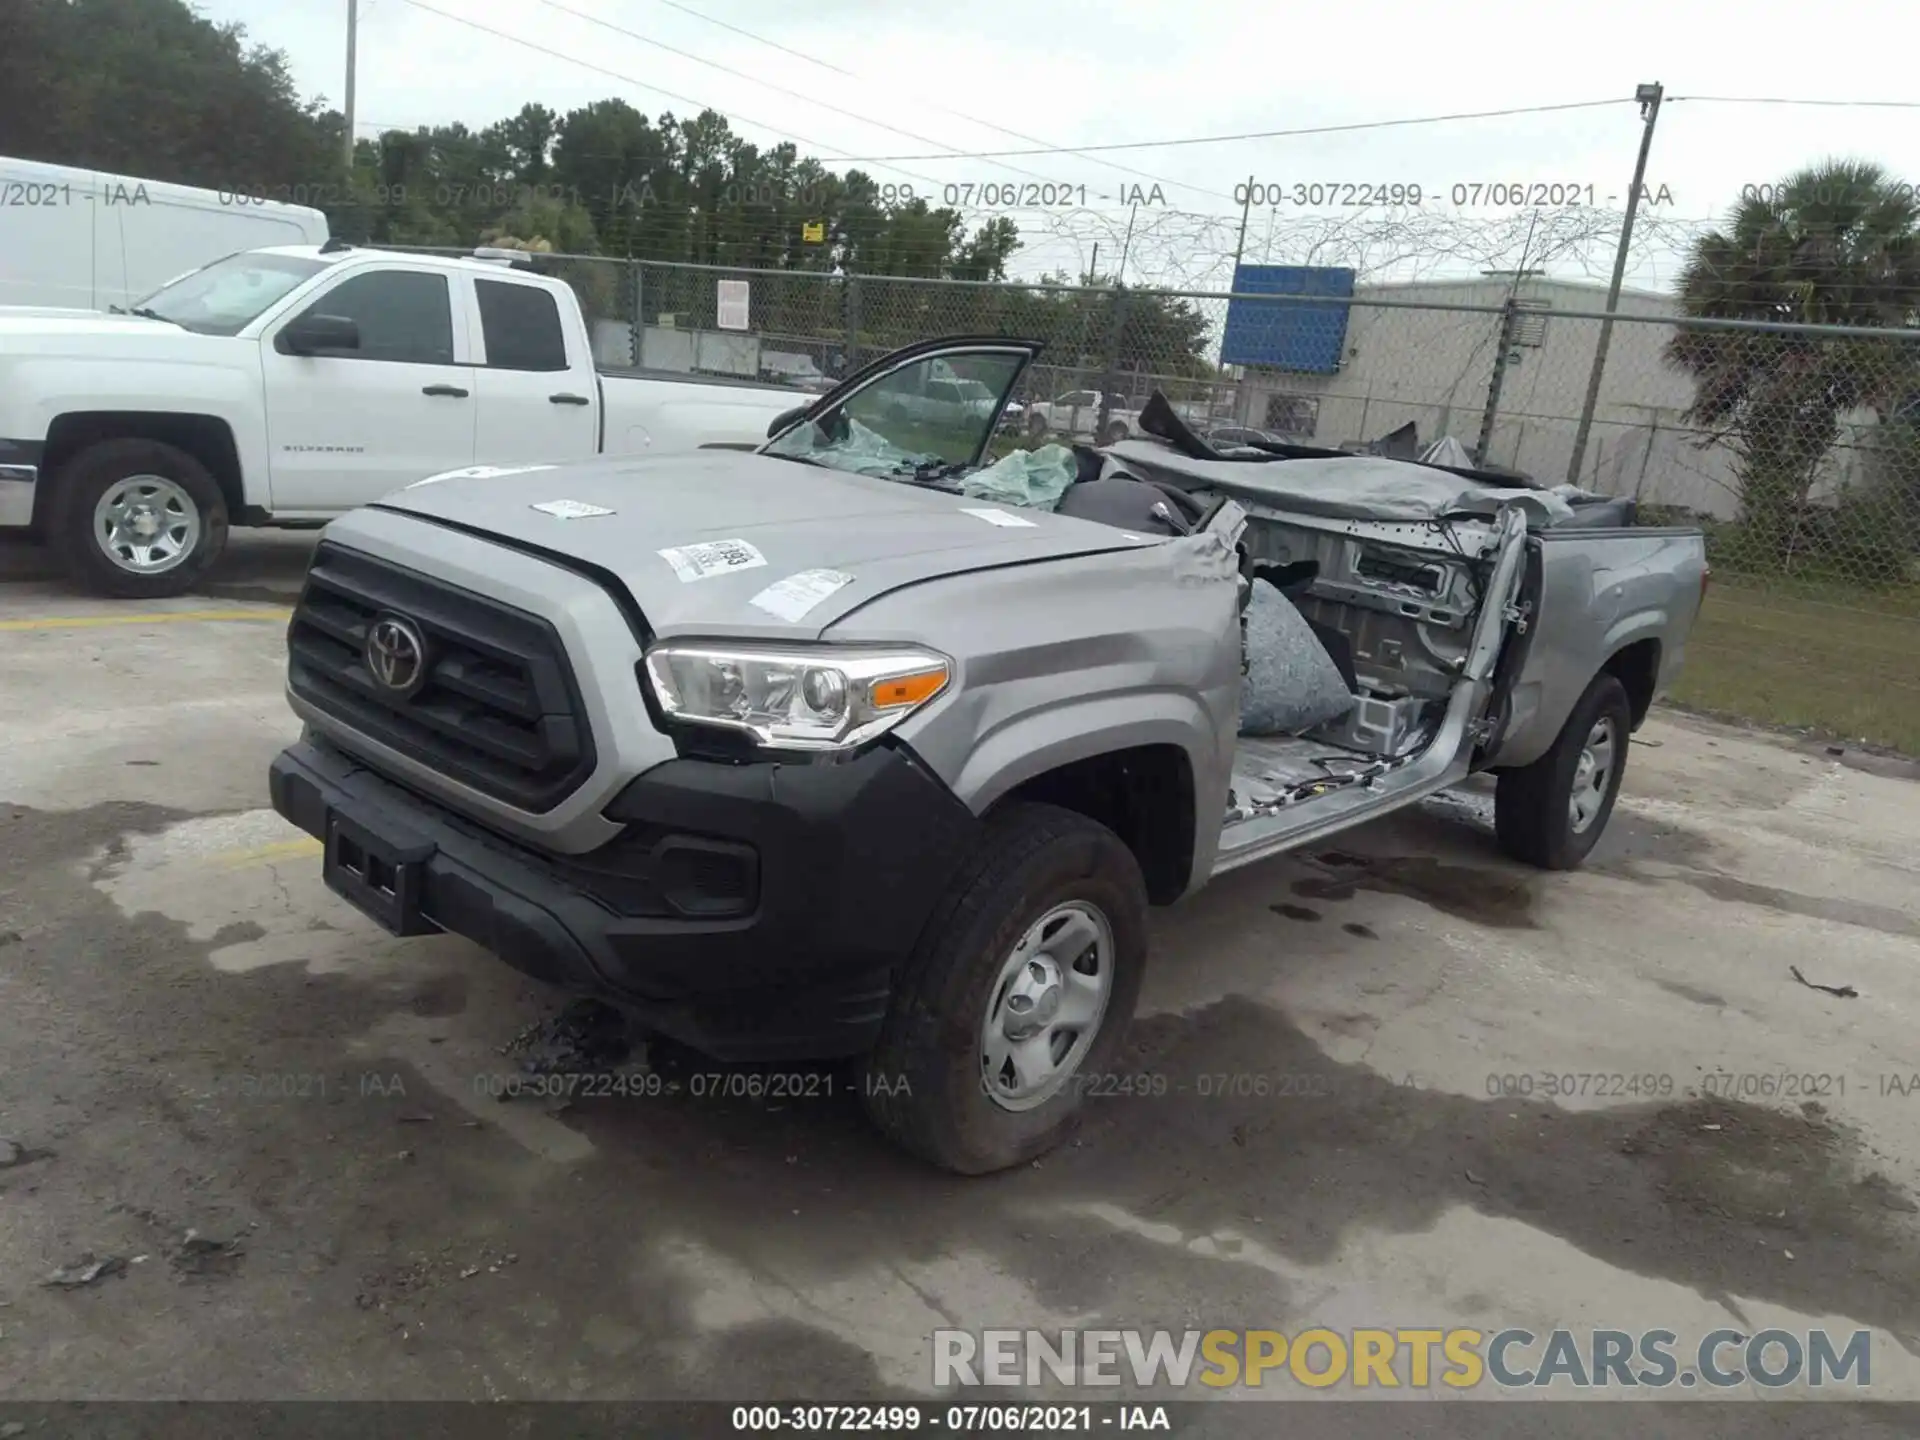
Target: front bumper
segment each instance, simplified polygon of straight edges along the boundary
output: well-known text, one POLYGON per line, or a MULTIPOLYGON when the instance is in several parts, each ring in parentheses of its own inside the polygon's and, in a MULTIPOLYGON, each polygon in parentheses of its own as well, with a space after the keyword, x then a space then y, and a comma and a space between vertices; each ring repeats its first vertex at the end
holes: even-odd
POLYGON ((720 1060, 833 1059, 870 1050, 886 1013, 894 968, 912 952, 947 883, 978 836, 978 820, 904 746, 881 744, 838 762, 737 764, 685 758, 662 763, 628 784, 605 812, 626 827, 616 840, 582 856, 548 855, 507 840, 382 777, 344 751, 312 735, 279 754, 270 769, 271 802, 281 815, 330 846, 343 827, 408 857, 407 909, 421 925, 462 935, 534 978, 614 1002, 634 1012, 642 1024, 720 1060))

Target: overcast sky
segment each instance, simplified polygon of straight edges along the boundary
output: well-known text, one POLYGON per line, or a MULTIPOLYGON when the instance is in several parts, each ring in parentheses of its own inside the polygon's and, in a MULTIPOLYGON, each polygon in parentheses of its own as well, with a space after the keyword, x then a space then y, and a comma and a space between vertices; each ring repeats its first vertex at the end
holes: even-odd
MULTIPOLYGON (((1641 128, 1631 95, 1640 81, 1667 86, 1648 173, 1656 236, 1723 214, 1742 191, 1830 155, 1876 159, 1909 180, 1920 180, 1920 106, 1909 0, 1847 0, 1826 10, 1772 0, 1619 0, 1600 8, 1479 0, 1444 6, 1362 0, 1316 8, 1253 0, 974 1, 966 5, 834 0, 360 0, 359 133, 459 120, 478 128, 537 100, 560 111, 615 95, 651 115, 717 108, 752 142, 789 140, 837 170, 851 163, 942 203, 953 187, 1050 182, 1071 189, 1071 204, 1014 212, 1029 242, 1013 266, 1021 274, 1088 265, 1095 242, 1107 271, 1133 217, 1128 280, 1220 284, 1227 278, 1241 220, 1235 189, 1250 177, 1284 187, 1282 204, 1252 210, 1248 259, 1309 260, 1300 247, 1333 231, 1397 265, 1390 274, 1474 272, 1483 250, 1527 233, 1487 185, 1550 184, 1604 209, 1624 204, 1641 128), (977 151, 1135 142, 1334 125, 1619 98, 1619 104, 1560 112, 1121 152, 980 158, 977 151), (1411 231, 1377 209, 1293 204, 1293 185, 1420 185, 1428 214, 1411 231), (1911 109, 1725 104, 1686 96, 1916 101, 1911 109), (1482 197, 1454 219, 1454 187, 1479 185, 1482 197), (1151 199, 1137 214, 1120 200, 1135 185, 1151 199), (1406 262, 1401 253, 1421 246, 1451 252, 1406 262)), ((203 14, 244 23, 255 41, 286 50, 302 90, 341 102, 347 0, 202 0, 203 14)), ((1614 232, 1561 213, 1547 232, 1576 238, 1549 265, 1556 274, 1606 274, 1614 232)), ((1673 275, 1675 250, 1653 243, 1630 270, 1630 283, 1657 287, 1673 275)), ((1004 209, 974 204, 970 221, 1004 209)))

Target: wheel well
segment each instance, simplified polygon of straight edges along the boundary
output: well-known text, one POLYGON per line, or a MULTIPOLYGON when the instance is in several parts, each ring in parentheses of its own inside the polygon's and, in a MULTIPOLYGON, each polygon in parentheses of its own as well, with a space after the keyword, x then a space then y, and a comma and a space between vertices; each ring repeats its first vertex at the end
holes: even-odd
POLYGON ((1192 767, 1186 753, 1174 744, 1155 744, 1107 753, 1067 764, 1029 779, 1009 793, 1006 799, 1048 803, 1079 813, 1113 830, 1135 855, 1143 872, 1150 901, 1168 905, 1185 893, 1190 879, 1196 832, 1192 767))
POLYGON ((1610 674, 1619 680, 1627 692, 1631 708, 1632 727, 1637 730, 1644 720, 1653 700, 1659 671, 1661 648, 1658 639, 1646 639, 1627 645, 1613 655, 1602 668, 1602 673, 1610 674))
POLYGON ((165 443, 189 453, 206 466, 220 487, 230 515, 237 521, 245 504, 239 457, 232 432, 226 421, 207 415, 148 412, 83 412, 58 416, 49 428, 42 464, 42 474, 55 477, 69 460, 97 442, 119 439, 148 439, 165 443))

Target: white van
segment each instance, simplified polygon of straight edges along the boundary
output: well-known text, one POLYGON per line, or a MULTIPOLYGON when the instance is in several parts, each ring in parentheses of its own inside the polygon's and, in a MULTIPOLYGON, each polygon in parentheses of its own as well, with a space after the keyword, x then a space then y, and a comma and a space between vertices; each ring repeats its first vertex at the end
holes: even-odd
POLYGON ((327 219, 319 210, 260 199, 253 195, 195 188, 0 156, 0 306, 96 311, 135 303, 181 274, 238 251, 277 245, 320 244, 328 239, 327 219))

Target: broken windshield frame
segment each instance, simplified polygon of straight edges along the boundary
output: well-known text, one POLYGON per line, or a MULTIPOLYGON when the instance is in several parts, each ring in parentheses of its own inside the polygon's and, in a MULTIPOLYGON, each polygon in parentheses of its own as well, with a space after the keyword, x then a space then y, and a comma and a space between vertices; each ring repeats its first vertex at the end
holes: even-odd
POLYGON ((911 347, 867 369, 811 407, 761 447, 760 453, 859 474, 938 485, 980 466, 1015 385, 1038 347, 1030 342, 956 341, 911 347))

